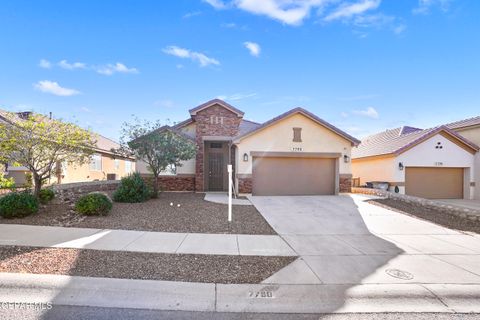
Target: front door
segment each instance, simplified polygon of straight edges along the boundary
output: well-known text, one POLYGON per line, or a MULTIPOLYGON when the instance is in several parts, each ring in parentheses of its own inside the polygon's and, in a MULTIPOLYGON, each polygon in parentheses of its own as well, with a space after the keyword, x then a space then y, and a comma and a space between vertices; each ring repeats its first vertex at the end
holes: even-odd
POLYGON ((225 191, 226 170, 226 165, 228 161, 226 158, 226 150, 224 143, 218 142, 207 142, 207 175, 208 191, 225 191))

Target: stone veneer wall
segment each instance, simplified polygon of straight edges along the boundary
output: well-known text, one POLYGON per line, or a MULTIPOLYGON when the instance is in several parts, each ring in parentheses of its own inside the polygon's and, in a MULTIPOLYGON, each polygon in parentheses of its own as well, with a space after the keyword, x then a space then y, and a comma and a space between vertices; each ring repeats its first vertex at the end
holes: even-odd
POLYGON ((50 186, 56 194, 58 199, 68 202, 69 201, 73 201, 83 195, 93 192, 100 192, 113 191, 117 189, 120 184, 120 180, 110 181, 105 180, 105 181, 82 182, 76 183, 70 183, 50 186))
POLYGON ((347 193, 351 192, 352 186, 352 175, 350 174, 340 174, 339 177, 339 192, 343 193, 347 193))
POLYGON ((237 178, 238 182, 238 188, 239 188, 238 192, 241 193, 252 193, 253 179, 251 178, 237 178))
MULTIPOLYGON (((195 191, 195 175, 172 175, 170 176, 159 176, 159 191, 186 191, 191 192, 195 191)), ((152 185, 153 181, 153 175, 142 175, 143 179, 145 180, 147 184, 152 185)))
POLYGON ((195 191, 204 192, 204 145, 203 136, 225 136, 232 137, 238 135, 239 126, 242 119, 241 117, 219 105, 215 105, 200 111, 195 115, 194 120, 196 123, 196 142, 198 149, 196 155, 196 166, 195 187, 195 191), (216 117, 223 117, 223 124, 219 123, 211 123, 211 116, 216 117))
POLYGON ((365 188, 355 187, 351 189, 353 193, 365 194, 378 196, 401 201, 418 205, 448 213, 462 218, 467 218, 474 221, 480 221, 480 210, 471 209, 459 206, 448 204, 433 200, 416 197, 403 194, 395 193, 379 189, 365 188))

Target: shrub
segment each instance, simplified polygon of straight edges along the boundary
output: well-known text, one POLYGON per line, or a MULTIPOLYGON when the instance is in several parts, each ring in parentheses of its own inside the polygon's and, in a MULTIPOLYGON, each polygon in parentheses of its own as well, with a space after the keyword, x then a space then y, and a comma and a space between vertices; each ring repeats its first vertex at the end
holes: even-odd
POLYGON ((53 190, 51 189, 41 189, 39 195, 39 199, 42 204, 45 204, 52 200, 55 196, 55 194, 53 190))
POLYGON ((75 210, 81 214, 90 216, 93 215, 107 215, 112 208, 112 203, 110 199, 106 195, 99 193, 90 193, 79 198, 75 205, 75 210))
POLYGON ((124 202, 133 203, 144 202, 152 197, 152 193, 142 178, 139 173, 134 173, 122 178, 120 185, 114 193, 113 196, 114 201, 119 202, 124 202))
POLYGON ((5 178, 3 173, 0 173, 0 189, 14 189, 15 187, 15 181, 12 177, 10 178, 5 178))
POLYGON ((7 218, 22 218, 37 212, 39 207, 38 203, 38 199, 33 195, 29 193, 23 192, 21 193, 11 193, 4 196, 0 199, 0 216, 7 218))

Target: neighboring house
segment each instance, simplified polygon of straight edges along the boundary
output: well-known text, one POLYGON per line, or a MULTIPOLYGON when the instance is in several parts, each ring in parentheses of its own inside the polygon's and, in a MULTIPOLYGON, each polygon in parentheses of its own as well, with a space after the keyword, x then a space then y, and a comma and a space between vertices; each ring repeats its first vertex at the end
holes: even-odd
POLYGON ((446 126, 442 126, 424 130, 405 126, 400 128, 385 131, 365 138, 358 147, 352 150, 352 165, 353 177, 360 179, 360 184, 363 185, 368 182, 388 182, 390 186, 390 191, 431 199, 448 198, 472 199, 475 193, 474 170, 475 157, 479 148, 475 143, 446 126))
MULTIPOLYGON (((480 147, 480 116, 475 117, 459 121, 445 125, 449 128, 453 130, 474 143, 480 147)), ((474 172, 475 182, 474 180, 475 190, 475 199, 480 200, 480 152, 477 152, 475 156, 474 172)))
MULTIPOLYGON (((94 137, 97 142, 97 147, 94 154, 91 158, 90 163, 81 165, 75 164, 59 164, 55 176, 52 176, 48 182, 50 184, 80 182, 100 180, 117 180, 135 171, 135 157, 121 157, 112 152, 112 149, 116 149, 120 147, 118 143, 102 136, 94 133, 94 137)), ((13 177, 17 185, 23 185, 26 181, 29 171, 26 167, 6 165, 6 177, 13 177)), ((0 121, 5 122, 8 118, 7 116, 9 112, 0 109, 0 121)), ((19 118, 29 116, 29 112, 16 113, 19 118)))
POLYGON ((122 157, 112 151, 112 149, 117 149, 121 146, 116 142, 100 135, 94 133, 97 144, 97 148, 91 158, 89 163, 81 165, 76 164, 62 165, 55 178, 51 179, 51 183, 67 183, 91 181, 102 180, 118 180, 127 175, 135 171, 135 161, 134 157, 122 157))
MULTIPOLYGON (((227 164, 233 164, 235 187, 241 193, 252 193, 256 195, 307 195, 334 194, 351 191, 351 165, 350 160, 352 147, 358 144, 358 140, 302 108, 296 108, 262 124, 243 119, 244 113, 222 100, 214 99, 190 110, 190 118, 167 129, 180 133, 196 143, 198 150, 195 158, 161 176, 162 187, 167 190, 212 191, 226 191, 228 185, 227 164)), ((146 164, 137 160, 137 170, 143 174, 148 173, 146 164)))

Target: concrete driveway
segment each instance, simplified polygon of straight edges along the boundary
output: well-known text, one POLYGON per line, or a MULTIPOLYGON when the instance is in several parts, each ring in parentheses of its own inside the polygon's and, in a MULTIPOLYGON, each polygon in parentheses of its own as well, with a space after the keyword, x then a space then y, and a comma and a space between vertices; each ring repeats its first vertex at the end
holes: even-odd
POLYGON ((250 197, 251 201, 271 225, 301 258, 278 272, 264 282, 280 284, 367 284, 371 283, 399 284, 410 283, 433 284, 480 284, 480 237, 452 230, 364 202, 371 197, 360 195, 344 195, 340 196, 272 197, 250 197))

